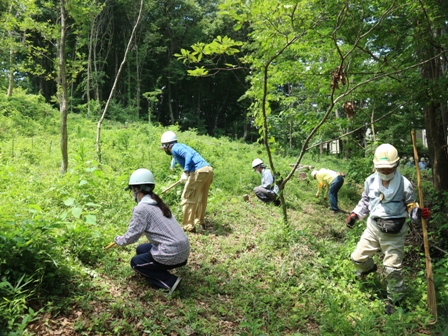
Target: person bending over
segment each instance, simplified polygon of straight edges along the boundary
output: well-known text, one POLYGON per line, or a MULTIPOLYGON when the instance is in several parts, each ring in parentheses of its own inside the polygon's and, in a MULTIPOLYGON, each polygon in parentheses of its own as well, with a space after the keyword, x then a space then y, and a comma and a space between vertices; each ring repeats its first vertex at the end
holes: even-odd
POLYGON ((114 241, 117 245, 124 246, 135 242, 144 234, 150 242, 139 245, 136 249, 136 254, 131 260, 131 267, 137 272, 144 276, 148 282, 157 287, 166 290, 171 294, 176 288, 182 279, 172 274, 168 270, 186 265, 190 251, 190 246, 188 238, 175 218, 170 209, 154 191, 155 184, 154 177, 150 170, 142 168, 132 172, 127 189, 130 190, 137 204, 133 210, 132 217, 127 231, 124 235, 115 237, 114 241))

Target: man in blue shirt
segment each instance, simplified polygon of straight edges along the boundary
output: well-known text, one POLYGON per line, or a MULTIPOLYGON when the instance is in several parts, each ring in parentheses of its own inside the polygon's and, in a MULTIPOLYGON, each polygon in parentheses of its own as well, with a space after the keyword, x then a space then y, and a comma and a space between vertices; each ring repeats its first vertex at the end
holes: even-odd
POLYGON ((185 231, 195 232, 197 226, 204 226, 204 221, 208 197, 208 193, 214 176, 213 170, 209 163, 204 160, 200 154, 190 147, 186 145, 178 143, 175 133, 171 131, 166 131, 161 138, 162 147, 167 154, 172 156, 183 169, 183 173, 180 180, 185 186, 183 191, 181 200, 183 215, 182 225, 185 231))

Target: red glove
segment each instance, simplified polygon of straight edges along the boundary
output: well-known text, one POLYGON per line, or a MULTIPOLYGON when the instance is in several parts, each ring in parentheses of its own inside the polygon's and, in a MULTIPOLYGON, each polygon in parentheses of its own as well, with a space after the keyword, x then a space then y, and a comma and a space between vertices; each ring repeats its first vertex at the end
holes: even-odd
POLYGON ((421 217, 425 218, 423 219, 428 219, 430 216, 430 210, 427 208, 421 208, 421 217))
POLYGON ((352 213, 347 217, 346 222, 346 226, 351 229, 354 227, 356 220, 358 220, 359 219, 357 214, 353 213, 352 213))

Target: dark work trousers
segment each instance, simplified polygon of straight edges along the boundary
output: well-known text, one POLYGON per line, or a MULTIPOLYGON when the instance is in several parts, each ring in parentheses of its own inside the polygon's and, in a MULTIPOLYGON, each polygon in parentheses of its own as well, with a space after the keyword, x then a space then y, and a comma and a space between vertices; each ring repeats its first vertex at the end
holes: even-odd
POLYGON ((339 190, 342 186, 344 182, 344 178, 341 174, 334 179, 330 185, 329 190, 329 197, 331 209, 335 211, 339 211, 338 204, 338 192, 339 190))
POLYGON ((150 252, 152 244, 148 243, 139 245, 136 249, 136 254, 131 260, 131 267, 137 272, 145 276, 148 282, 160 288, 167 289, 171 288, 177 280, 177 277, 169 272, 168 270, 176 268, 183 266, 187 264, 187 260, 179 264, 171 265, 167 265, 156 262, 150 252))
POLYGON ((258 199, 266 203, 275 201, 277 198, 277 194, 272 190, 267 189, 261 186, 258 186, 254 188, 254 192, 258 199))

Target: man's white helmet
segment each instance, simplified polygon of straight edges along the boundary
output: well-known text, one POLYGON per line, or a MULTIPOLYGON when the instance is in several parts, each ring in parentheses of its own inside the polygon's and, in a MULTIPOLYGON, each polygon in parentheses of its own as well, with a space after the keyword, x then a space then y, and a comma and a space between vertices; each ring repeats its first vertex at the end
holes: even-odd
POLYGON ((129 180, 128 187, 125 189, 130 189, 130 186, 139 185, 151 184, 155 185, 155 181, 154 176, 150 170, 144 168, 140 168, 133 172, 129 180))
POLYGON ((161 141, 162 144, 169 143, 176 141, 177 141, 177 138, 174 132, 170 131, 167 131, 162 134, 161 141))
POLYGON ((261 164, 263 164, 263 161, 261 159, 257 158, 253 160, 252 163, 252 168, 254 168, 260 165, 261 164))
POLYGON ((311 173, 312 178, 315 178, 315 175, 319 172, 317 170, 313 170, 311 173))
POLYGON ((392 168, 396 167, 400 158, 399 159, 398 153, 395 147, 389 144, 382 144, 377 148, 375 152, 373 161, 375 169, 376 168, 392 168))

